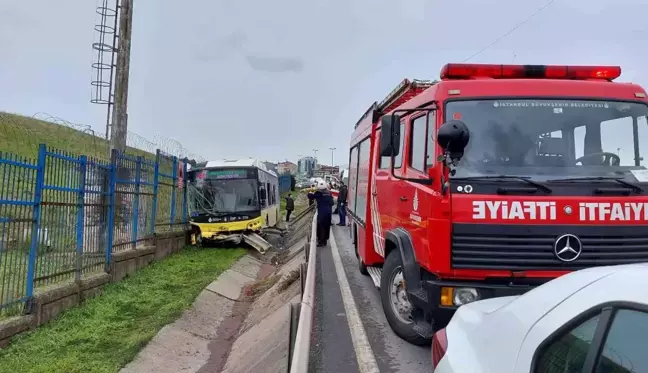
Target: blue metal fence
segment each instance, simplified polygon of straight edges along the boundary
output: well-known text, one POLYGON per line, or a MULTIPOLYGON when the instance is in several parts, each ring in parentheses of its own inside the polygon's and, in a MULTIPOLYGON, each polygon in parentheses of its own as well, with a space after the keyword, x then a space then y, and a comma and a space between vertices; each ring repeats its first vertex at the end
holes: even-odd
POLYGON ((24 313, 38 287, 64 281, 79 281, 87 275, 109 270, 113 252, 135 248, 141 242, 150 238, 156 233, 185 229, 188 223, 185 181, 187 162, 158 151, 155 159, 113 151, 110 162, 48 148, 40 144, 37 160, 33 160, 16 155, 0 153, 0 317, 24 313))

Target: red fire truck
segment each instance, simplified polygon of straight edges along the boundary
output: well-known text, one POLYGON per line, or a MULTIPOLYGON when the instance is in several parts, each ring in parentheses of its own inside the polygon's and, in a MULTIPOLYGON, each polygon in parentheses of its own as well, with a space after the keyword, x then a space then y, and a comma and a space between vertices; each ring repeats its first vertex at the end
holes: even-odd
POLYGON ((380 291, 384 313, 396 335, 415 344, 428 343, 434 331, 445 326, 459 306, 481 299, 521 294, 553 278, 581 268, 648 261, 648 160, 648 103, 645 90, 636 84, 612 82, 622 74, 619 66, 566 66, 447 64, 441 71, 440 81, 404 81, 382 103, 374 103, 355 126, 351 142, 348 210, 352 220, 351 232, 362 274, 370 274, 380 291))

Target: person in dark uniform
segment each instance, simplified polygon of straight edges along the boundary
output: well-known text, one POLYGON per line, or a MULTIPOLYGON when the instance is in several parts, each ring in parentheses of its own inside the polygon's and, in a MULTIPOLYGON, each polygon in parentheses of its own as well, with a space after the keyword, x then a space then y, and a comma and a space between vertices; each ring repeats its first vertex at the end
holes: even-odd
POLYGON ((294 209, 294 201, 290 192, 286 198, 286 222, 289 222, 291 214, 294 209))
POLYGON ((333 203, 333 198, 327 187, 327 185, 323 180, 317 184, 317 191, 308 194, 308 199, 316 201, 317 207, 317 220, 316 224, 317 246, 325 246, 329 238, 331 226, 333 203))
POLYGON ((347 186, 341 181, 340 184, 337 205, 338 213, 339 217, 339 221, 338 226, 346 226, 346 206, 347 202, 348 190, 347 186))

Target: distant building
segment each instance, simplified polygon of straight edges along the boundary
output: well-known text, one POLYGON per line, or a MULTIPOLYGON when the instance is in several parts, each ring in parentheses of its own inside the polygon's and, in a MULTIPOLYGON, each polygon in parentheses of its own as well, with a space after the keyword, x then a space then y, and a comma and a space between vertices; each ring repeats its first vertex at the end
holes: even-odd
POLYGON ((340 170, 338 166, 319 165, 317 170, 314 172, 314 176, 317 177, 323 177, 326 175, 332 175, 336 177, 339 177, 340 170))
POLYGON ((287 161, 283 162, 281 162, 277 164, 277 171, 279 175, 284 174, 297 175, 298 167, 298 165, 294 163, 287 161))
POLYGON ((297 172, 299 177, 306 178, 310 178, 314 176, 314 173, 317 167, 317 160, 313 157, 304 157, 298 160, 298 168, 297 172))

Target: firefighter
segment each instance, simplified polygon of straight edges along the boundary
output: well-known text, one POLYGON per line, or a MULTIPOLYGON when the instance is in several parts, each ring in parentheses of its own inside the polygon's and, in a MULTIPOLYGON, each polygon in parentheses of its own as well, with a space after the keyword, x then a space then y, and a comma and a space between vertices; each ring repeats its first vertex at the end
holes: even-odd
POLYGON ((340 181, 339 193, 338 196, 337 207, 339 218, 339 226, 346 226, 346 207, 348 191, 347 187, 344 182, 340 181))
POLYGON ((327 187, 326 182, 320 181, 317 185, 317 190, 314 192, 308 193, 308 199, 316 201, 317 207, 317 225, 316 229, 317 243, 318 246, 326 246, 330 233, 332 216, 333 198, 327 187))

